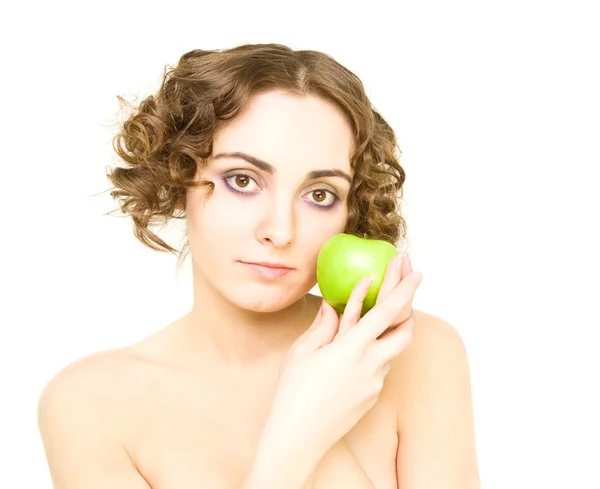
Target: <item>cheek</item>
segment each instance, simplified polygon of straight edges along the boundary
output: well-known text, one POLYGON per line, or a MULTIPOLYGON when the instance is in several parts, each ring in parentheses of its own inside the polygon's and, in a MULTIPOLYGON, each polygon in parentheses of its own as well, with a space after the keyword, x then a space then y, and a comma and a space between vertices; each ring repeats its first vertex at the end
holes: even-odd
POLYGON ((255 206, 250 202, 242 201, 217 188, 211 196, 198 199, 194 202, 195 207, 192 213, 188 213, 188 232, 192 234, 190 227, 194 228, 194 236, 197 240, 206 244, 210 243, 219 247, 229 242, 235 242, 236 238, 247 235, 252 225, 252 216, 256 216, 255 206))
POLYGON ((339 202, 334 208, 325 211, 319 210, 314 210, 304 213, 302 221, 303 233, 313 241, 320 240, 324 243, 328 238, 336 234, 343 232, 346 226, 348 214, 345 203, 339 202))
POLYGON ((314 212, 306 217, 303 221, 301 228, 299 241, 302 249, 306 251, 306 257, 315 267, 318 253, 325 242, 334 235, 344 232, 347 220, 347 212, 345 208, 340 205, 338 209, 327 212, 323 212, 323 216, 315 215, 314 212))

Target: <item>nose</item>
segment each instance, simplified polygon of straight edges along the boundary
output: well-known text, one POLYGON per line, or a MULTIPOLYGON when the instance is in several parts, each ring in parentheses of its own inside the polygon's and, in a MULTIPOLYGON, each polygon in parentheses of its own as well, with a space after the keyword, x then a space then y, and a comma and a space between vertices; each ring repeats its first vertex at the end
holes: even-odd
POLYGON ((293 242, 295 235, 296 216, 293 204, 289 199, 282 198, 275 198, 267 200, 264 210, 256 230, 256 238, 263 244, 279 248, 287 246, 293 242))

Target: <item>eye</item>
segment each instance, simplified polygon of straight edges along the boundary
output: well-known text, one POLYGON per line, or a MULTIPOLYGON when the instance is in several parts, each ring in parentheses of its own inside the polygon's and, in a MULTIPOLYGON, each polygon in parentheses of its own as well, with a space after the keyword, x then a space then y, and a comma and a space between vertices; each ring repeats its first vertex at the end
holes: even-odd
POLYGON ((229 187, 236 191, 243 193, 249 193, 259 188, 255 180, 249 176, 245 174, 236 174, 225 177, 224 180, 229 187), (257 187, 252 189, 253 184, 257 187))
POLYGON ((323 189, 316 189, 304 194, 311 197, 311 199, 309 198, 310 203, 319 207, 330 207, 335 204, 338 198, 333 192, 323 189))

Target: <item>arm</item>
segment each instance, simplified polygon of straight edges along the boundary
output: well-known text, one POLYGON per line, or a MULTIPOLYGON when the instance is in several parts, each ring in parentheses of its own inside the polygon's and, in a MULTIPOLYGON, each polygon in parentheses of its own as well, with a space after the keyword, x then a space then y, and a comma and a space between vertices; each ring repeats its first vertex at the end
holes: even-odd
POLYGON ((433 316, 425 315, 416 328, 413 343, 404 360, 402 383, 398 427, 400 444, 397 459, 398 489, 479 489, 480 485, 476 452, 470 374, 466 350, 458 333, 451 325, 433 316))
POLYGON ((242 489, 262 489, 266 487, 290 489, 300 488, 305 489, 330 489, 340 487, 351 489, 376 489, 356 459, 343 438, 332 446, 309 475, 303 467, 313 467, 302 463, 295 463, 288 467, 278 465, 273 461, 265 463, 264 470, 260 471, 261 476, 257 478, 249 477, 242 489), (274 471, 275 466, 283 470, 274 471))
MULTIPOLYGON (((320 484, 315 486, 315 477, 321 478, 320 473, 323 462, 334 449, 330 449, 325 456, 317 450, 310 449, 295 437, 286 433, 286 428, 290 425, 283 419, 280 423, 277 417, 270 416, 263 430, 255 454, 252 466, 241 489, 330 489, 320 484)), ((363 489, 373 489, 368 486, 363 489)))

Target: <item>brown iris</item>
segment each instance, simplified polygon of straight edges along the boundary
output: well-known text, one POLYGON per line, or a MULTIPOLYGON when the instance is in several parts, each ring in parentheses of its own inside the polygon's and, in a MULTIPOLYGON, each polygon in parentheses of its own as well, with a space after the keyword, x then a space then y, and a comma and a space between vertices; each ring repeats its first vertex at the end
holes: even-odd
POLYGON ((316 202, 323 202, 326 198, 326 192, 322 190, 315 190, 317 191, 313 191, 313 196, 316 202))
POLYGON ((235 183, 240 187, 246 187, 249 183, 249 177, 242 175, 236 175, 235 178, 235 183))

